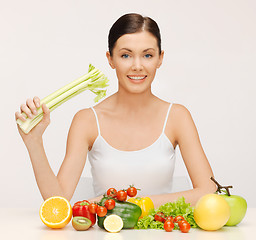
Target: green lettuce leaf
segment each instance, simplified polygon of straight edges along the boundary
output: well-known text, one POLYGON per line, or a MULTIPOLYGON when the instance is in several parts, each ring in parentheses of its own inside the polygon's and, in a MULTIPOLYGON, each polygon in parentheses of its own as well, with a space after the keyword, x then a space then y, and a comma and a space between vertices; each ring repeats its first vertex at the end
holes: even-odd
MULTIPOLYGON (((190 206, 190 203, 186 203, 184 197, 180 197, 177 201, 173 202, 169 202, 163 205, 156 209, 150 211, 149 215, 148 215, 138 220, 136 228, 139 229, 149 229, 147 228, 156 229, 164 229, 163 225, 165 225, 161 222, 157 221, 154 220, 154 217, 157 212, 161 212, 165 214, 165 216, 171 216, 174 218, 179 215, 183 216, 186 221, 188 221, 191 227, 196 228, 198 227, 194 219, 193 212, 194 212, 194 208, 190 206)), ((175 225, 175 229, 177 229, 178 228, 176 224, 175 225)))

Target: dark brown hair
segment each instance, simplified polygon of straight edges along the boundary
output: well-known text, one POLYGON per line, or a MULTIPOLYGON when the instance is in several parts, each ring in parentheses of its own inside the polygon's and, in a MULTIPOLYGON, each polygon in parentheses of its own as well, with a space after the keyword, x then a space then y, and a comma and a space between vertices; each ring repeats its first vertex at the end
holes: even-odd
POLYGON ((143 17, 142 15, 134 13, 129 13, 131 14, 126 14, 122 16, 114 23, 109 32, 108 39, 108 46, 110 54, 112 57, 113 49, 115 46, 116 41, 122 36, 125 34, 128 34, 140 32, 144 30, 149 32, 154 36, 156 37, 159 50, 159 55, 161 52, 161 39, 159 27, 155 21, 149 17, 143 17))

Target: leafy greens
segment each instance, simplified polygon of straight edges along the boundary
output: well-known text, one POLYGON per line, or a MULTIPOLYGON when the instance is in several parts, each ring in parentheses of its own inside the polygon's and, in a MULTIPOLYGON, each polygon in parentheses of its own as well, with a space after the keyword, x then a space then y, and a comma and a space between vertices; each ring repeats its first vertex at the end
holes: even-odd
MULTIPOLYGON (((165 216, 171 216, 175 217, 179 215, 183 216, 185 220, 187 220, 191 227, 195 228, 198 227, 194 219, 193 214, 194 208, 190 206, 190 203, 186 203, 184 197, 180 197, 177 201, 173 202, 169 202, 163 205, 158 208, 153 210, 146 216, 140 219, 139 220, 136 227, 138 229, 149 229, 147 228, 156 229, 164 229, 164 223, 157 221, 153 220, 156 213, 160 212, 164 213, 165 216)), ((177 229, 177 227, 175 224, 175 229, 177 229)))

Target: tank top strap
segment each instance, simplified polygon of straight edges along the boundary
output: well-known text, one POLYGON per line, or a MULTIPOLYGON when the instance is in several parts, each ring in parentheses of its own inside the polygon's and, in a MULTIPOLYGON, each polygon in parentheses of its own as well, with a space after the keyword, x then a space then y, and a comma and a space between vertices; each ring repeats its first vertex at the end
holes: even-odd
POLYGON ((100 130, 100 128, 97 114, 94 108, 92 106, 91 108, 95 116, 98 130, 98 135, 101 135, 100 130))
POLYGON ((163 128, 163 132, 164 134, 165 130, 167 122, 169 115, 170 110, 172 106, 172 104, 171 102, 168 108, 165 120, 163 128))

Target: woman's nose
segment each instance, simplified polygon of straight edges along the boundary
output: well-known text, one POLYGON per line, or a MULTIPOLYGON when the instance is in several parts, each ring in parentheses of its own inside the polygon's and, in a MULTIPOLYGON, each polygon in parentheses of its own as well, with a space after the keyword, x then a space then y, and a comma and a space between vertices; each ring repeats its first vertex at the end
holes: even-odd
POLYGON ((140 71, 144 68, 143 67, 141 60, 138 58, 134 58, 133 65, 132 66, 132 70, 135 71, 140 71))

